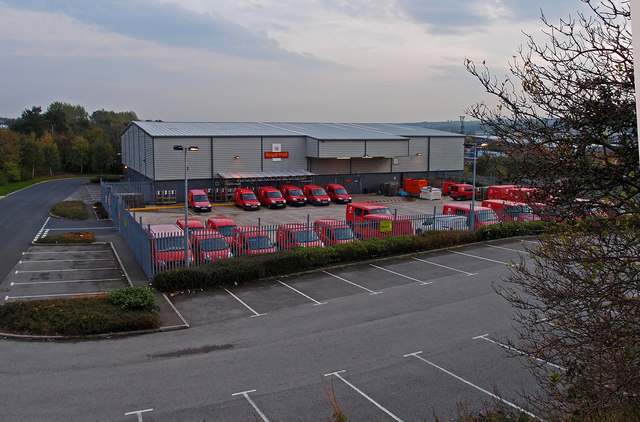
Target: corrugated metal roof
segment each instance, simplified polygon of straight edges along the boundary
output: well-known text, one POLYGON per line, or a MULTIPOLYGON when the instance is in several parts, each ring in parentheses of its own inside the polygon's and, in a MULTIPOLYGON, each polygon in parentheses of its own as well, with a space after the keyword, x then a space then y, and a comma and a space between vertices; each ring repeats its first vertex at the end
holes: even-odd
POLYGON ((404 140, 408 137, 424 137, 428 136, 449 137, 459 137, 463 135, 405 124, 383 123, 306 123, 284 122, 163 122, 135 121, 134 124, 153 137, 205 137, 280 136, 304 136, 320 140, 404 140))
POLYGON ((270 171, 254 172, 250 171, 244 172, 218 172, 218 176, 224 179, 258 179, 256 178, 265 179, 279 179, 303 177, 309 177, 315 174, 305 170, 300 169, 298 170, 288 170, 270 171))

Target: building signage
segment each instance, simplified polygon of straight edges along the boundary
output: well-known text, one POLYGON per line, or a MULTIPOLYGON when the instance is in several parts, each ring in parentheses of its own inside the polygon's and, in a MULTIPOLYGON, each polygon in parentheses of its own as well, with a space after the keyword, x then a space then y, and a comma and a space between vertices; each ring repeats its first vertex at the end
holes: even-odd
POLYGON ((272 159, 280 161, 280 159, 284 158, 287 159, 289 158, 289 152, 287 151, 271 152, 267 151, 265 152, 264 153, 264 158, 267 159, 272 159))

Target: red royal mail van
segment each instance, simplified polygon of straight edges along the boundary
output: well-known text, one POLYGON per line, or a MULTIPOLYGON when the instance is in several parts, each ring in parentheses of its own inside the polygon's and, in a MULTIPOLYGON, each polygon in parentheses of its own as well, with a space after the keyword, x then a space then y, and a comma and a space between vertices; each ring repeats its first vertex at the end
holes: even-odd
POLYGON ((234 199, 236 206, 245 210, 258 210, 260 207, 260 203, 257 198, 255 194, 251 189, 243 188, 236 188, 234 195, 234 199))
POLYGON ((205 229, 194 232, 190 237, 190 239, 195 258, 197 264, 201 264, 221 259, 225 259, 233 257, 230 246, 229 245, 222 234, 214 230, 209 230, 205 229))
POLYGON ((500 220, 506 222, 521 221, 519 222, 534 221, 534 214, 532 209, 525 203, 494 199, 490 199, 482 201, 482 206, 492 209, 497 215, 500 220))
POLYGON ((330 199, 336 203, 349 203, 353 200, 351 197, 343 186, 339 184, 327 184, 325 189, 330 199))
POLYGON ((291 249, 294 247, 304 247, 308 248, 315 247, 323 247, 325 246, 314 229, 304 224, 292 223, 294 224, 283 224, 278 227, 276 244, 279 249, 291 249))
MULTIPOLYGON (((492 209, 480 206, 474 206, 474 230, 482 226, 499 223, 501 223, 497 215, 492 209)), ((445 204, 443 208, 443 214, 460 215, 468 217, 470 212, 471 204, 445 204)))
MULTIPOLYGON (((161 270, 165 270, 174 268, 184 266, 185 262, 185 257, 184 253, 185 247, 185 240, 184 231, 175 225, 171 224, 159 224, 149 226, 149 232, 151 240, 153 255, 153 264, 156 269, 161 270)), ((193 255, 189 247, 188 256, 189 263, 193 263, 193 255)))
POLYGON ((204 190, 198 189, 188 190, 188 206, 194 210, 194 212, 211 212, 211 205, 206 194, 204 190))
POLYGON ((293 185, 285 185, 280 188, 282 194, 286 201, 288 205, 305 206, 306 204, 306 197, 303 193, 301 188, 293 185))
POLYGON ((309 204, 318 205, 330 205, 330 199, 323 188, 319 186, 315 185, 305 185, 302 187, 303 193, 306 197, 309 204))
POLYGON ((388 207, 376 203, 366 202, 354 202, 347 205, 346 210, 346 221, 351 224, 360 223, 365 216, 371 214, 383 214, 392 215, 391 211, 388 207))
POLYGON ((259 187, 258 197, 259 201, 263 206, 270 208, 286 208, 286 201, 281 192, 277 189, 273 187, 259 187))
MULTIPOLYGON (((188 231, 190 236, 192 232, 199 230, 204 230, 205 228, 204 224, 198 219, 194 218, 188 218, 187 223, 188 221, 188 231)), ((176 220, 176 225, 181 229, 184 231, 186 227, 184 218, 183 218, 176 220)))
POLYGON ((493 186, 489 186, 487 190, 487 199, 495 199, 508 200, 508 194, 511 189, 517 188, 517 185, 495 185, 493 186))
POLYGON ((355 224, 353 229, 356 235, 361 239, 382 238, 387 236, 404 235, 413 235, 414 233, 412 224, 410 220, 402 217, 397 217, 387 214, 370 214, 365 216, 364 216, 359 224, 355 224))
POLYGON ((234 231, 233 246, 234 255, 239 256, 260 254, 261 253, 265 253, 276 252, 277 250, 270 239, 268 235, 257 226, 237 226, 234 231))
POLYGON ((449 187, 449 191, 448 193, 451 198, 455 200, 472 199, 473 190, 473 186, 468 184, 456 184, 449 187))
POLYGON ((233 235, 236 224, 233 220, 228 217, 220 216, 215 216, 217 217, 212 217, 207 220, 207 229, 215 230, 224 236, 227 242, 231 244, 233 239, 233 235))
POLYGON ((357 239, 350 226, 343 222, 341 222, 336 219, 319 219, 314 222, 314 228, 320 239, 326 246, 332 246, 338 244, 349 243, 357 239))

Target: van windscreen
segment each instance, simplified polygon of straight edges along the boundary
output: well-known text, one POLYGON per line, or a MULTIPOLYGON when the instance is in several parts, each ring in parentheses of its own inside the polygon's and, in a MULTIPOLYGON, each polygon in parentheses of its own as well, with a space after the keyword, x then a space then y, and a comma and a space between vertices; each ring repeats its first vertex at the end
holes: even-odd
POLYGON ((304 231, 298 231, 294 232, 294 236, 297 243, 304 243, 313 242, 319 240, 319 238, 316 232, 312 230, 306 230, 304 231))
POLYGON ((374 209, 370 210, 370 214, 384 214, 391 215, 392 213, 390 209, 388 208, 376 208, 378 209, 374 209))
POLYGON ((343 228, 337 228, 333 230, 336 240, 345 240, 354 239, 354 234, 351 228, 345 227, 343 228))
POLYGON ((246 193, 248 194, 243 194, 243 196, 244 200, 256 200, 256 198, 255 194, 251 193, 246 193))
POLYGON ((324 189, 313 189, 313 192, 314 196, 326 196, 326 191, 325 193, 324 189))
POLYGON ((185 242, 183 237, 159 237, 155 239, 156 252, 163 252, 184 250, 185 242))
POLYGON ((303 196, 303 194, 301 190, 297 189, 292 189, 294 190, 290 190, 289 193, 292 196, 303 196))
POLYGON ((250 249, 254 250, 263 249, 268 249, 273 247, 273 245, 271 241, 268 236, 260 236, 258 237, 251 237, 247 238, 250 249))
POLYGON ((208 202, 208 197, 205 195, 194 195, 194 201, 197 202, 208 202))
POLYGON ((203 251, 212 251, 223 250, 228 248, 228 244, 224 238, 212 238, 208 239, 200 239, 200 245, 203 251))
POLYGON ((282 194, 278 191, 270 191, 272 192, 268 192, 268 197, 271 198, 282 198, 282 194))
POLYGON ((220 226, 217 228, 218 232, 227 237, 232 236, 233 236, 234 230, 236 226, 234 225, 227 225, 223 226, 220 226))
POLYGON ((339 195, 346 195, 348 194, 346 190, 347 189, 341 188, 339 188, 335 190, 335 193, 339 195))

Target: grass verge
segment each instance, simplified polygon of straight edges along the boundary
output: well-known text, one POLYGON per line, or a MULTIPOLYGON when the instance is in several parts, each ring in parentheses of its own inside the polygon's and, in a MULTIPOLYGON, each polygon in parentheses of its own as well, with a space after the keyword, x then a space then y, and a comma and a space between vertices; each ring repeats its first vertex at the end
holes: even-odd
POLYGON ((49 235, 45 237, 38 239, 35 243, 42 244, 55 244, 88 243, 93 243, 95 240, 95 235, 91 232, 72 232, 56 235, 49 235))
POLYGON ((73 201, 65 201, 58 203, 52 207, 51 214, 55 216, 77 220, 84 220, 88 219, 88 215, 83 202, 75 200, 73 201))
POLYGON ((0 331, 26 335, 71 336, 77 336, 154 329, 159 327, 157 311, 123 308, 113 303, 106 295, 71 299, 61 299, 11 302, 0 306, 0 331))

